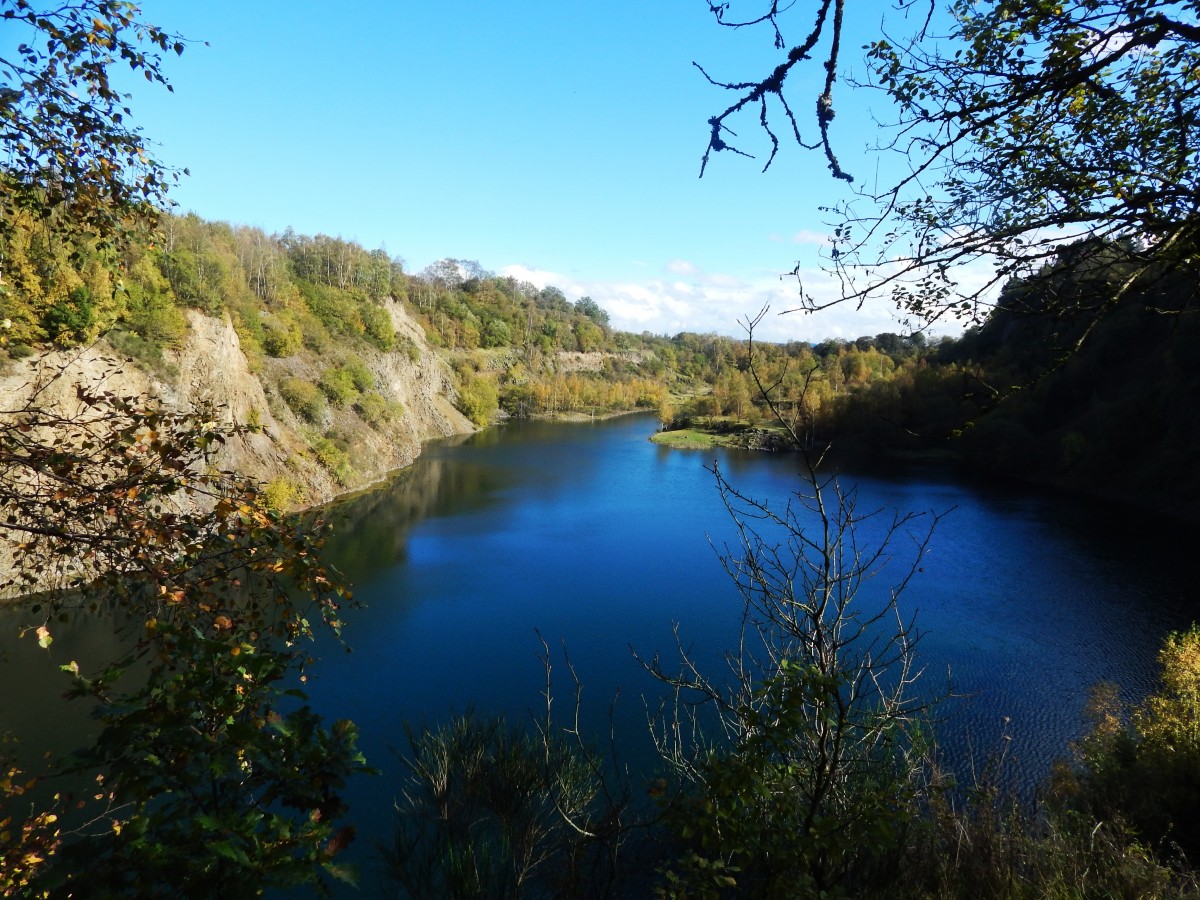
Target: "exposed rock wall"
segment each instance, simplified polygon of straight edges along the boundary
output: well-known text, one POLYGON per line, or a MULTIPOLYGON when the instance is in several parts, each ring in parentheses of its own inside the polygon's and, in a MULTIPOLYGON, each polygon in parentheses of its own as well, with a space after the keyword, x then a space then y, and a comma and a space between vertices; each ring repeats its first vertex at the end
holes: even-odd
POLYGON ((262 425, 262 431, 231 440, 215 455, 214 464, 266 483, 283 480, 294 488, 293 503, 313 505, 366 485, 414 461, 424 440, 473 431, 475 427, 453 406, 454 384, 447 365, 426 343, 423 332, 398 302, 388 307, 397 331, 406 338, 405 350, 388 353, 356 348, 376 378, 376 391, 400 411, 390 422, 372 428, 350 409, 333 410, 325 429, 300 420, 278 396, 278 379, 290 374, 315 382, 327 361, 310 355, 278 360, 264 359, 254 371, 228 318, 215 318, 188 311, 189 330, 180 348, 164 354, 170 377, 157 375, 122 355, 103 340, 87 348, 51 352, 8 362, 0 372, 0 415, 22 408, 35 394, 38 407, 54 407, 68 414, 77 410, 76 385, 83 384, 122 396, 147 396, 178 412, 210 409, 219 422, 262 425), (336 433, 351 463, 339 482, 312 448, 331 433, 336 433))

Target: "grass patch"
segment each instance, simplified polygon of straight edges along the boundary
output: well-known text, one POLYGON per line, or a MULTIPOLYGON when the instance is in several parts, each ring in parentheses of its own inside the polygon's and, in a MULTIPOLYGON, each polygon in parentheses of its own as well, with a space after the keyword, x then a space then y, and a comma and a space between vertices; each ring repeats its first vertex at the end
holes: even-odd
POLYGON ((661 431, 654 434, 651 438, 652 442, 665 446, 681 449, 707 449, 716 446, 727 446, 731 444, 728 435, 718 435, 695 429, 681 429, 669 431, 661 431))

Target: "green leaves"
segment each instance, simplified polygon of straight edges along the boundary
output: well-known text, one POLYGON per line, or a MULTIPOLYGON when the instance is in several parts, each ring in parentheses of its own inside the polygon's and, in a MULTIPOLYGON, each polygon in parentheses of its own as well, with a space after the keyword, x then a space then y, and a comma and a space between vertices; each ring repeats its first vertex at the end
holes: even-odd
MULTIPOLYGON (((222 425, 217 410, 173 414, 147 401, 78 386, 71 412, 33 405, 0 419, 0 532, 15 541, 15 570, 4 582, 10 590, 70 585, 91 609, 115 603, 130 620, 131 650, 88 673, 74 662, 61 667, 71 678, 70 696, 101 701, 100 734, 71 764, 76 771, 103 772, 103 786, 90 813, 95 826, 60 848, 61 860, 38 870, 38 886, 67 893, 102 884, 114 894, 135 890, 141 896, 161 896, 185 882, 196 896, 256 895, 266 886, 319 882, 328 874, 346 875, 333 861, 352 835, 337 822, 347 811, 340 792, 349 776, 366 771, 351 723, 324 725, 294 685, 308 661, 299 642, 317 627, 340 629, 339 608, 350 596, 319 560, 325 526, 316 520, 302 529, 268 508, 256 485, 209 466, 210 452, 242 428, 222 425), (47 580, 46 560, 58 560, 60 581, 47 580)), ((57 615, 62 598, 51 593, 42 605, 47 624, 57 615)), ((41 647, 51 645, 49 624, 34 629, 41 647)))
POLYGON ((0 97, 0 141, 7 150, 2 174, 7 201, 0 211, 0 241, 8 235, 12 215, 18 210, 29 210, 54 233, 72 237, 80 233, 93 234, 103 242, 124 240, 165 202, 166 187, 178 175, 152 159, 138 130, 127 123, 127 98, 111 87, 110 67, 117 63, 142 72, 147 81, 170 87, 161 68, 160 51, 182 52, 185 42, 140 19, 137 6, 97 0, 41 9, 23 0, 3 0, 3 15, 13 29, 18 23, 37 37, 19 46, 16 57, 5 60, 12 88, 0 97))

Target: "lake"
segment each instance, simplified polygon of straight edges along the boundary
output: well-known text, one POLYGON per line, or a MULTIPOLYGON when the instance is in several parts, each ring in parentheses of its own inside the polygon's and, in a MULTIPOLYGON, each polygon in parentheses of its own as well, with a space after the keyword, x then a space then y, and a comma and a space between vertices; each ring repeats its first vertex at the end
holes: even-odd
MULTIPOLYGON (((737 634, 740 604, 715 550, 736 538, 708 467, 715 463, 742 492, 780 506, 798 486, 799 461, 788 454, 668 450, 648 442, 653 416, 578 423, 514 422, 472 436, 430 444, 415 465, 378 488, 329 508, 338 529, 328 556, 348 577, 365 607, 348 612, 344 634, 350 653, 323 639, 307 685, 313 705, 328 717, 356 720, 368 760, 385 773, 352 786, 349 800, 362 837, 354 850, 371 894, 370 832, 385 829, 399 785, 394 750, 405 745, 404 723, 433 724, 455 711, 503 712, 514 722, 540 712, 545 681, 539 633, 552 647, 557 708, 565 712, 571 689, 561 661, 564 647, 584 686, 584 724, 601 740, 611 707, 624 750, 635 766, 650 768, 644 699, 658 693, 632 652, 674 654, 673 622, 693 654, 716 670, 721 652, 737 634)), ((842 483, 857 486, 859 510, 945 513, 900 607, 918 620, 924 691, 957 695, 940 707, 939 741, 958 763, 1009 747, 1014 779, 1034 784, 1079 732, 1088 685, 1113 680, 1131 700, 1154 686, 1154 656, 1166 632, 1188 626, 1200 613, 1192 566, 1199 529, 1134 508, 1022 486, 966 480, 942 469, 923 468, 892 472, 843 472, 842 483)), ((80 734, 82 714, 50 715, 64 684, 53 668, 111 641, 104 628, 81 623, 58 629, 50 653, 11 636, 23 618, 20 610, 1 610, 0 656, 6 693, 0 711, 0 729, 26 734, 41 750, 64 751, 80 734)), ((871 583, 864 602, 901 576, 910 541, 896 542, 897 564, 871 583)), ((865 524, 863 540, 879 539, 884 519, 865 524)))

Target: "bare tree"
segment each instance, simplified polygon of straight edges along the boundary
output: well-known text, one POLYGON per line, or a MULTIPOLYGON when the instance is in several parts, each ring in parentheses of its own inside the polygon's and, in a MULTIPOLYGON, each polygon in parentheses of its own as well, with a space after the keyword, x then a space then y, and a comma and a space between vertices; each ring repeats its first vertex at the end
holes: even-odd
MULTIPOLYGON (((742 601, 737 646, 726 653, 724 672, 712 673, 688 649, 677 627, 678 664, 668 664, 660 654, 643 662, 652 676, 670 688, 665 702, 650 716, 655 742, 664 760, 692 787, 671 815, 694 850, 674 876, 682 893, 696 889, 698 877, 771 893, 779 888, 827 890, 886 862, 894 843, 886 830, 900 828, 915 795, 915 780, 924 765, 919 726, 928 701, 912 689, 920 674, 915 657, 915 621, 901 609, 900 598, 917 572, 941 514, 891 513, 859 509, 857 494, 826 473, 825 454, 806 450, 799 434, 780 416, 801 451, 802 483, 782 508, 740 491, 714 463, 711 470, 736 532, 738 545, 717 551, 742 601)), ((750 369, 764 398, 775 409, 771 386, 759 381, 751 339, 762 314, 746 323, 750 334, 750 369)))

